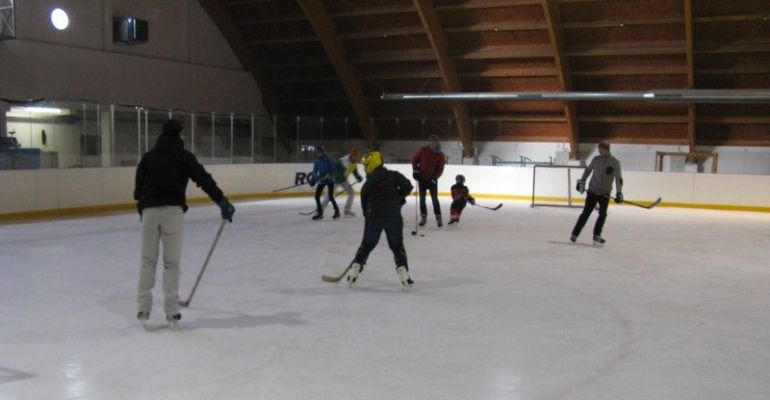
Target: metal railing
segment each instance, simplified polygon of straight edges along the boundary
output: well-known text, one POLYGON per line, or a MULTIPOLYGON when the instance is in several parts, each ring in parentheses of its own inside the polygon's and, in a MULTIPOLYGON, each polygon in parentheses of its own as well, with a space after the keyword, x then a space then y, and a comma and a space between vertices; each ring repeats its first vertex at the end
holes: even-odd
POLYGON ((530 158, 525 156, 519 156, 521 160, 515 161, 505 160, 495 155, 491 155, 492 161, 492 166, 503 165, 517 165, 521 166, 534 165, 538 165, 545 166, 554 165, 554 157, 549 156, 549 161, 534 161, 530 158))

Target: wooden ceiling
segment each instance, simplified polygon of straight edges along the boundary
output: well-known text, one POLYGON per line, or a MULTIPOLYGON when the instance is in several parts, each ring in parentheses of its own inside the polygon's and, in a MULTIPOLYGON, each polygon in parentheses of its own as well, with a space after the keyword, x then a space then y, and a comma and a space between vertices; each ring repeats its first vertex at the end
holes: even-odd
POLYGON ((603 139, 631 143, 698 145, 770 145, 770 105, 696 105, 623 102, 533 102, 415 103, 385 102, 378 98, 383 93, 462 91, 641 91, 659 89, 770 89, 770 0, 200 0, 261 87, 268 111, 278 115, 345 117, 358 121, 359 134, 373 141, 391 137, 395 128, 400 139, 419 138, 425 129, 417 129, 413 121, 457 121, 438 124, 470 146, 473 140, 556 141, 593 142, 603 139))

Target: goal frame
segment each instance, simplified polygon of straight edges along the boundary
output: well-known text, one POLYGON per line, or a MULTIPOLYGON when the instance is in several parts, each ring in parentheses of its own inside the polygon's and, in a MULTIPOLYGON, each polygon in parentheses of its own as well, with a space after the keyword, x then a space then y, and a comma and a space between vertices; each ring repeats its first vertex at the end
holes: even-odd
POLYGON ((532 186, 531 207, 541 206, 542 207, 555 207, 578 208, 584 207, 582 204, 574 204, 573 201, 572 172, 573 169, 578 169, 583 170, 587 167, 578 165, 533 165, 532 186), (540 203, 536 201, 536 187, 537 172, 538 168, 559 169, 567 169, 567 204, 540 203))

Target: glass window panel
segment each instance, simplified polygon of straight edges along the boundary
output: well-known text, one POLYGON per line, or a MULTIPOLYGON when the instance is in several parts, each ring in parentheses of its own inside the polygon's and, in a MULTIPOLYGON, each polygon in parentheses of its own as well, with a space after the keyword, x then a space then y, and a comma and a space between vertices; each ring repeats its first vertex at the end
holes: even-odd
POLYGON ((323 131, 323 119, 319 117, 301 117, 298 122, 299 126, 298 131, 299 149, 297 161, 300 162, 311 162, 315 160, 316 148, 319 146, 324 144, 323 131))
POLYGON ((194 150, 193 152, 197 157, 200 163, 205 164, 210 164, 213 162, 212 153, 212 119, 211 114, 202 114, 195 114, 194 135, 193 141, 194 143, 194 150))
MULTIPOLYGON (((275 121, 278 134, 278 138, 285 137, 286 137, 290 145, 288 157, 286 157, 286 162, 297 162, 300 143, 297 139, 297 117, 277 117, 275 121)), ((278 143, 279 153, 284 154, 285 145, 279 138, 278 143)))
POLYGON ((425 138, 423 131, 424 126, 421 119, 399 119, 399 140, 412 141, 423 141, 425 138))
POLYGON ((252 156, 253 152, 252 145, 252 134, 251 115, 235 115, 233 119, 233 163, 252 163, 252 156))
POLYGON ((136 107, 115 106, 114 117, 114 135, 113 140, 114 156, 112 166, 133 166, 137 165, 139 159, 140 141, 141 133, 139 130, 139 118, 136 107))
POLYGON ((181 122, 184 128, 181 137, 184 142, 184 148, 192 152, 192 145, 193 141, 192 137, 193 133, 192 118, 192 114, 188 112, 174 111, 172 114, 172 118, 177 120, 181 122))
POLYGON ((275 137, 275 131, 273 125, 273 119, 266 116, 255 116, 254 121, 255 129, 255 151, 254 162, 260 163, 276 161, 275 152, 276 148, 275 137))
POLYGON ((231 163, 232 149, 233 151, 231 140, 231 121, 230 114, 216 114, 214 118, 214 132, 212 141, 213 145, 214 157, 213 163, 222 164, 231 163))

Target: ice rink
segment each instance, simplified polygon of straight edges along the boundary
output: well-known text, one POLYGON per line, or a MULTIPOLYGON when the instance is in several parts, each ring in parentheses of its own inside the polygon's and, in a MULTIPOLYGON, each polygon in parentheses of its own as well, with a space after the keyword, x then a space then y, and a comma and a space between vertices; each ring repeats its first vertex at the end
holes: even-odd
MULTIPOLYGON (((415 211, 411 200, 404 209, 406 246, 415 286, 411 292, 402 291, 384 236, 355 287, 321 282, 321 274, 338 274, 351 261, 363 231, 363 218, 315 221, 299 214, 313 209, 312 198, 236 203, 235 223, 227 225, 190 307, 184 310, 180 330, 165 328, 159 275, 151 323, 157 328, 147 333, 135 319, 141 227, 137 214, 0 225, 0 400, 77 399, 404 399, 523 400, 588 399, 765 400, 770 398, 770 214, 665 208, 610 207, 602 249, 590 245, 593 215, 576 245, 567 241, 579 209, 530 208, 528 203, 509 201, 497 212, 470 206, 458 227, 437 228, 431 217, 424 237, 410 235, 415 211)), ((180 296, 187 297, 218 228, 219 209, 212 205, 193 208, 187 213, 180 296)), ((441 198, 445 216, 449 215, 449 199, 441 198)), ((481 198, 481 204, 494 205, 499 202, 481 198)))

